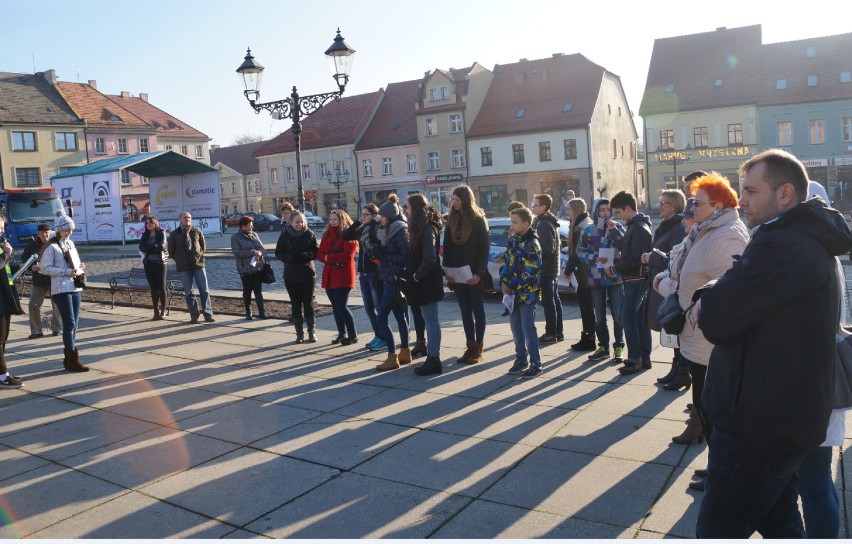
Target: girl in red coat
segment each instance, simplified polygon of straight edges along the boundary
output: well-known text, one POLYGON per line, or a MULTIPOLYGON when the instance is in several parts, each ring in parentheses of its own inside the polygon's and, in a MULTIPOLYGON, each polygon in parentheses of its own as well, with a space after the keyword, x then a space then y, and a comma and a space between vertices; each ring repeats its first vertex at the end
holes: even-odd
POLYGON ((340 234, 352 224, 352 220, 344 210, 332 210, 329 216, 327 226, 323 233, 316 259, 324 263, 321 286, 325 289, 332 305, 333 312, 339 335, 331 342, 335 344, 347 345, 357 343, 357 337, 353 315, 348 306, 348 300, 350 292, 355 285, 355 267, 354 256, 358 248, 358 242, 353 240, 344 240, 340 234))

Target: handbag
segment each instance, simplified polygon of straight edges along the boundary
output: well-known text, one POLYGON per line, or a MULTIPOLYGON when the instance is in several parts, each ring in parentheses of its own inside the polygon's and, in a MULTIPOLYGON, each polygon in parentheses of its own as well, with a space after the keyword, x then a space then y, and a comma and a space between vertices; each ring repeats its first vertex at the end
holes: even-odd
POLYGON ((274 271, 270 263, 264 262, 263 268, 261 272, 262 276, 262 283, 269 284, 273 284, 276 280, 275 276, 274 271))
POLYGON ((493 277, 491 273, 487 269, 482 277, 482 283, 485 291, 489 292, 495 289, 493 277))
POLYGON ((667 333, 665 330, 660 330, 660 345, 663 347, 672 348, 676 349, 679 348, 679 340, 677 335, 667 333))
POLYGON ((837 346, 835 381, 835 387, 833 409, 839 409, 852 407, 852 330, 840 326, 836 334, 837 346))
MULTIPOLYGON (((73 283, 75 288, 86 289, 86 279, 85 272, 81 274, 73 277, 73 283)), ((64 258, 66 262, 72 269, 75 268, 73 261, 70 256, 70 251, 62 251, 64 258)))
POLYGON ((683 310, 680 306, 678 298, 678 293, 677 291, 665 297, 658 307, 657 317, 662 329, 669 334, 676 335, 680 334, 684 327, 686 322, 686 315, 696 302, 693 302, 687 309, 683 310))

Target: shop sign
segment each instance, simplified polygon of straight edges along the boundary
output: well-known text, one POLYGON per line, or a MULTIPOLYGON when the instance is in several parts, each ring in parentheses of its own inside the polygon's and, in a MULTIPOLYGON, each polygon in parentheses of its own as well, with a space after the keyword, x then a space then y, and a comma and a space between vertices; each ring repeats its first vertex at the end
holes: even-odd
POLYGON ((447 174, 449 175, 427 176, 426 179, 426 183, 429 184, 449 182, 460 182, 464 180, 464 176, 461 174, 447 174))
POLYGON ((801 161, 804 166, 809 168, 816 167, 824 167, 828 166, 828 159, 803 159, 801 161))
MULTIPOLYGON (((692 151, 695 156, 700 159, 722 158, 729 157, 747 157, 752 154, 748 146, 738 146, 736 147, 726 147, 694 149, 692 151)), ((679 163, 692 159, 694 156, 687 152, 683 151, 660 152, 654 154, 656 162, 660 163, 677 161, 679 163)))

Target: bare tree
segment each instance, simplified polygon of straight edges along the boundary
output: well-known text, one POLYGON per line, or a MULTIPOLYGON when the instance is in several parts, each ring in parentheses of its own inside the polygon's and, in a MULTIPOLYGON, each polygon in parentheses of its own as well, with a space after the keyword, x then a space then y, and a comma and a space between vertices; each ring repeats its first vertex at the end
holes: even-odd
POLYGON ((260 142, 264 140, 263 136, 255 134, 244 133, 234 139, 231 145, 239 145, 251 143, 260 142))

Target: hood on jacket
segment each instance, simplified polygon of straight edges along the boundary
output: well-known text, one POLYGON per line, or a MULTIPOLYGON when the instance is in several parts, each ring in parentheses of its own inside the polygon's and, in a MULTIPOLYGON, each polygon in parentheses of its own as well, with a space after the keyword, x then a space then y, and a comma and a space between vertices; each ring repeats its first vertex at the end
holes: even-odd
POLYGON ((605 198, 601 198, 594 201, 592 211, 592 218, 594 223, 597 223, 599 216, 598 210, 601 205, 605 204, 609 205, 609 200, 605 198))
POLYGON ((549 211, 537 217, 539 221, 547 221, 553 224, 557 231, 559 226, 558 223, 558 218, 551 212, 549 211))
POLYGON ((650 229, 651 225, 651 220, 649 216, 639 211, 631 220, 630 222, 635 222, 637 221, 641 223, 645 223, 650 229))
POLYGON ((766 223, 759 228, 758 233, 785 226, 797 229, 810 235, 826 249, 832 256, 839 256, 852 251, 852 233, 841 213, 837 210, 829 207, 820 199, 811 199, 794 207, 781 215, 774 221, 766 223))

